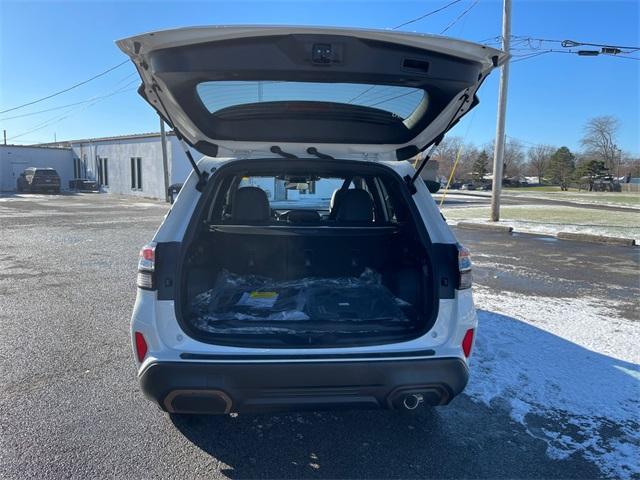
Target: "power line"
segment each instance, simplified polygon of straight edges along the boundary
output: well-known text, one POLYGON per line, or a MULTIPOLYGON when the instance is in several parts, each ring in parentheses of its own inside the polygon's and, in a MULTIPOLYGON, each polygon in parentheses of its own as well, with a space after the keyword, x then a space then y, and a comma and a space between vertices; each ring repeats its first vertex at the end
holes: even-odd
POLYGON ((128 59, 90 78, 75 84, 69 87, 49 95, 27 103, 14 107, 1 111, 0 110, 0 114, 2 114, 22 108, 33 104, 38 103, 56 96, 69 91, 105 75, 125 64, 129 62, 128 59))
POLYGON ((442 35, 443 34, 453 26, 461 19, 472 9, 479 3, 479 0, 474 0, 474 2, 457 17, 439 33, 442 35))
MULTIPOLYGON (((76 108, 59 116, 51 118, 37 125, 33 128, 27 131, 11 137, 7 140, 13 140, 58 123, 70 117, 78 109, 76 108)), ((135 90, 137 88, 127 89, 130 85, 136 82, 138 80, 133 80, 122 87, 106 95, 99 97, 92 103, 84 107, 81 111, 83 111, 89 108, 103 100, 110 97, 123 92, 135 90)))
MULTIPOLYGON (((514 55, 515 60, 510 60, 510 63, 516 63, 520 61, 526 60, 551 53, 569 54, 581 56, 585 56, 581 51, 548 49, 548 50, 537 51, 534 49, 531 53, 518 55, 514 55)), ((618 55, 604 54, 604 56, 608 57, 629 59, 636 60, 640 60, 640 57, 636 57, 625 55, 618 55)))
MULTIPOLYGON (((98 99, 103 98, 102 96, 94 97, 96 96, 76 102, 51 108, 19 115, 9 117, 1 118, 0 121, 4 121, 31 116, 39 114, 62 109, 91 102, 98 99)), ((129 78, 137 74, 137 72, 133 72, 114 84, 116 85, 129 78)))
POLYGON ((439 8, 420 16, 393 27, 392 30, 395 30, 410 24, 414 23, 432 15, 441 11, 463 0, 454 0, 439 8))
POLYGON ((96 96, 91 98, 87 99, 73 103, 60 106, 38 111, 25 114, 7 117, 0 119, 0 121, 6 121, 14 119, 26 117, 49 112, 66 108, 87 103, 88 103, 96 99, 96 96))
POLYGON ((369 105, 366 106, 369 107, 374 107, 381 104, 389 102, 389 101, 408 96, 409 95, 414 94, 420 92, 417 90, 413 91, 412 91, 397 95, 390 98, 385 99, 369 105))

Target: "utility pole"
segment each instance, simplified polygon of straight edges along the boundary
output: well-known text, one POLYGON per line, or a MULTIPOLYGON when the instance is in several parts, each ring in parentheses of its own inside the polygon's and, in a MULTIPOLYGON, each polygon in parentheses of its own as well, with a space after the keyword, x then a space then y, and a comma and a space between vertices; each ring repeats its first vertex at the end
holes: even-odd
POLYGON ((165 125, 162 118, 160 118, 161 147, 162 147, 163 170, 164 176, 164 185, 165 201, 169 203, 169 194, 168 190, 169 186, 169 178, 168 163, 166 141, 165 125))
POLYGON ((6 130, 6 129, 3 130, 4 143, 5 147, 7 145, 6 130))
POLYGON ((511 0, 503 0, 502 50, 507 54, 507 59, 501 68, 496 134, 494 150, 493 173, 493 181, 491 207, 491 221, 498 221, 500 217, 500 198, 502 183, 504 159, 505 137, 505 125, 507 101, 508 83, 510 58, 511 16, 511 0))

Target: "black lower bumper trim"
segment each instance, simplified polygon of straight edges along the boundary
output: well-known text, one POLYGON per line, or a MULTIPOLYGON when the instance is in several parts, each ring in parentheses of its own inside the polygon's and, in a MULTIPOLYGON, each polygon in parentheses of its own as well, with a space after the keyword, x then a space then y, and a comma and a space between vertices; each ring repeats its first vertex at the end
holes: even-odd
POLYGON ((259 363, 171 362, 150 364, 140 376, 141 387, 146 396, 158 403, 164 410, 177 413, 222 413, 334 408, 338 407, 399 408, 407 394, 419 394, 427 404, 444 405, 463 390, 468 380, 467 365, 459 358, 433 358, 428 359, 359 361, 339 361, 259 363))
MULTIPOLYGON (((385 352, 367 353, 335 354, 315 354, 295 355, 291 354, 275 355, 269 355, 269 360, 329 360, 342 359, 346 360, 353 359, 384 358, 426 357, 436 355, 434 350, 429 349, 425 350, 406 352, 393 352, 389 353, 385 352)), ((238 359, 238 355, 181 353, 180 358, 187 360, 234 360, 238 359)), ((242 361, 253 360, 257 361, 264 360, 264 355, 242 355, 242 361)))

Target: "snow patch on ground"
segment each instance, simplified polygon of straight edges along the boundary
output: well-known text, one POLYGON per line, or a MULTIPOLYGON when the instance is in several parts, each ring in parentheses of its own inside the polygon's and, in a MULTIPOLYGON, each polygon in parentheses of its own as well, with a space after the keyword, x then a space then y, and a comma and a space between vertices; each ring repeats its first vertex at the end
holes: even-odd
MULTIPOLYGON (((590 226, 547 223, 538 223, 529 221, 501 220, 498 222, 491 222, 485 219, 475 218, 470 220, 476 223, 486 223, 510 226, 517 232, 539 234, 555 236, 560 232, 567 232, 629 238, 635 239, 636 243, 640 243, 640 235, 634 231, 638 229, 628 226, 617 226, 596 225, 590 226)), ((447 224, 455 226, 460 222, 465 220, 456 220, 448 219, 447 224)))
POLYGON ((497 295, 486 289, 477 289, 475 293, 479 320, 479 328, 471 370, 471 380, 466 392, 476 401, 489 405, 493 402, 508 403, 513 419, 525 426, 531 435, 546 441, 548 456, 561 459, 577 453, 598 465, 605 475, 621 478, 630 478, 640 473, 640 352, 638 346, 640 323, 618 318, 614 304, 595 298, 564 298, 530 297, 504 291, 497 295))

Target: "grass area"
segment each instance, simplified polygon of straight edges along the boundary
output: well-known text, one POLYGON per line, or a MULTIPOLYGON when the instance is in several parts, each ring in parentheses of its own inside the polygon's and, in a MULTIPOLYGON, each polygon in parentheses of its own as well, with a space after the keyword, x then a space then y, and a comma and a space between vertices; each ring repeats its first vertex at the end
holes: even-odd
MULTIPOLYGON (((521 193, 530 192, 561 192, 560 187, 558 186, 531 186, 529 187, 504 187, 502 190, 515 193, 523 192, 521 193)), ((569 189, 575 191, 579 191, 576 189, 569 189)))
MULTIPOLYGON (((532 231, 551 234, 563 231, 589 233, 640 239, 640 212, 631 212, 608 211, 577 207, 551 206, 505 206, 501 208, 501 223, 508 224, 522 231, 532 231)), ((467 208, 442 208, 443 213, 447 220, 454 221, 466 220, 477 221, 486 221, 489 217, 489 207, 471 207, 467 208)))
POLYGON ((618 206, 640 206, 640 193, 630 192, 590 192, 582 190, 572 189, 568 191, 560 191, 559 187, 555 186, 542 186, 538 187, 508 188, 504 189, 505 194, 552 200, 557 200, 572 201, 582 203, 596 204, 618 206))

